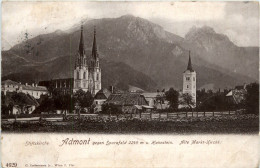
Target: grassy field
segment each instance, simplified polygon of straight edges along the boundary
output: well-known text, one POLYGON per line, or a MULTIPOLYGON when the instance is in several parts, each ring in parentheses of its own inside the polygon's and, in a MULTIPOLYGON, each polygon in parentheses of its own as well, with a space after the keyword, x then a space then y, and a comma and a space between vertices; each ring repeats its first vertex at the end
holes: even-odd
POLYGON ((119 120, 101 119, 96 119, 84 118, 80 120, 76 120, 57 122, 19 122, 2 124, 2 132, 46 132, 81 133, 97 133, 120 134, 187 134, 258 134, 259 130, 259 117, 255 115, 246 114, 244 115, 223 116, 207 117, 194 117, 180 118, 168 120, 164 120, 130 119, 119 120))

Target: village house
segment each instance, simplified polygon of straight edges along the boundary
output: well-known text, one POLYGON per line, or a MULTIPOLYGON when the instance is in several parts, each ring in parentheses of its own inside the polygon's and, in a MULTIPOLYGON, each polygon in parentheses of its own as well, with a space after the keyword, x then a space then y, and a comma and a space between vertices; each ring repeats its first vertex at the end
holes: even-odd
POLYGON ((18 93, 21 92, 29 95, 34 97, 35 99, 39 99, 41 95, 45 95, 48 94, 48 91, 46 87, 44 86, 38 86, 38 85, 33 83, 32 85, 28 85, 27 83, 24 85, 20 83, 10 80, 4 80, 6 81, 2 81, 1 88, 4 94, 6 95, 7 92, 14 92, 18 93))
POLYGON ((111 92, 107 89, 104 88, 99 91, 97 93, 94 98, 93 106, 94 104, 94 107, 95 105, 94 112, 98 112, 102 111, 102 106, 106 101, 111 94, 111 92))
POLYGON ((242 102, 245 98, 245 95, 247 91, 246 90, 246 84, 242 85, 244 86, 236 86, 234 89, 230 90, 226 96, 230 102, 231 101, 233 103, 238 104, 242 102))
POLYGON ((154 107, 156 109, 165 109, 169 107, 168 101, 166 100, 165 99, 165 92, 145 92, 141 94, 145 97, 145 98, 148 103, 148 104, 150 107, 154 107))
POLYGON ((106 102, 106 103, 110 104, 111 103, 115 105, 124 113, 137 113, 140 111, 146 110, 147 109, 151 109, 152 107, 151 108, 143 95, 139 93, 117 93, 115 94, 111 94, 108 98, 106 102))
POLYGON ((2 95, 2 101, 1 99, 2 104, 2 108, 4 106, 2 113, 3 114, 11 115, 24 114, 31 114, 36 108, 39 104, 36 99, 32 96, 31 95, 20 92, 19 93, 15 92, 8 92, 4 95, 2 95))

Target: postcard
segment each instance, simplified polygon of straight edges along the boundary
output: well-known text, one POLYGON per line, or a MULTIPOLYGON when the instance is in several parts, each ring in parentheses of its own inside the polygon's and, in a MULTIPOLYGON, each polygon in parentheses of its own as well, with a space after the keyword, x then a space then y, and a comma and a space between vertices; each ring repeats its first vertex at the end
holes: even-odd
POLYGON ((259 1, 243 2, 222 2, 202 1, 198 2, 176 1, 29 1, 2 1, 1 48, 1 167, 6 168, 14 167, 23 168, 49 168, 138 167, 182 167, 186 168, 209 167, 259 167, 259 1))

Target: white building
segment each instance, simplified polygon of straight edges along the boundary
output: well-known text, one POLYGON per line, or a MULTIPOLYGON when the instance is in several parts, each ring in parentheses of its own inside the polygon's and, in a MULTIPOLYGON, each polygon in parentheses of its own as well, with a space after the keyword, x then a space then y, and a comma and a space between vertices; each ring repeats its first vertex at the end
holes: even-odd
POLYGON ((190 52, 189 53, 189 59, 188 63, 187 70, 184 71, 183 76, 183 94, 186 94, 187 93, 191 95, 194 102, 196 105, 196 72, 193 70, 191 61, 190 52))
POLYGON ((27 83, 24 85, 20 83, 10 80, 4 80, 6 81, 2 81, 2 83, 1 88, 5 95, 6 95, 6 92, 17 92, 17 93, 21 92, 29 95, 34 97, 35 99, 39 99, 41 95, 45 95, 49 93, 48 92, 47 88, 43 86, 39 86, 36 84, 28 85, 27 83))
POLYGON ((48 91, 46 87, 44 86, 39 86, 36 84, 29 85, 27 83, 26 85, 22 85, 21 93, 22 92, 26 94, 28 94, 32 96, 36 99, 39 99, 41 95, 45 95, 48 94, 48 91))

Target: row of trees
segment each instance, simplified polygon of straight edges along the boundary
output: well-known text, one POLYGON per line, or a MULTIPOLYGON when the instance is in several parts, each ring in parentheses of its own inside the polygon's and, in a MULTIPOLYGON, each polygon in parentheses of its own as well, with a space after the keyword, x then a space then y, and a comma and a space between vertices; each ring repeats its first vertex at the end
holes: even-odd
POLYGON ((197 101, 195 105, 195 103, 192 98, 193 97, 189 94, 182 94, 180 98, 180 96, 178 91, 173 88, 170 88, 169 90, 165 92, 165 97, 161 97, 157 99, 161 102, 163 98, 169 102, 169 110, 173 111, 184 110, 182 109, 177 109, 180 104, 187 107, 191 110, 196 106, 196 110, 200 110, 203 111, 208 110, 212 111, 221 110, 244 109, 246 109, 248 113, 252 113, 257 114, 259 113, 259 84, 257 83, 252 83, 246 86, 246 93, 242 99, 242 101, 238 103, 231 100, 232 98, 225 97, 227 96, 228 90, 214 92, 212 90, 206 91, 204 90, 206 89, 198 90, 196 96, 197 101))
POLYGON ((76 104, 78 106, 80 111, 82 112, 86 112, 86 110, 90 110, 92 109, 91 107, 93 103, 94 99, 91 93, 89 92, 85 92, 81 89, 79 90, 73 94, 62 94, 61 92, 57 91, 54 90, 50 96, 45 95, 40 98, 40 105, 36 110, 35 112, 44 112, 42 111, 50 112, 56 110, 60 110, 68 112, 73 112, 75 109, 76 104))
POLYGON ((169 110, 174 111, 178 111, 178 108, 180 104, 186 106, 191 110, 192 110, 194 106, 195 108, 195 103, 191 95, 187 93, 181 95, 181 99, 179 99, 179 95, 180 96, 178 91, 173 88, 170 88, 169 90, 165 92, 165 98, 169 103, 169 110))
MULTIPOLYGON (((255 83, 251 83, 246 87, 247 92, 243 100, 238 105, 228 99, 225 95, 229 92, 225 89, 224 92, 217 91, 217 92, 201 90, 197 90, 197 103, 194 102, 190 94, 185 94, 179 95, 179 92, 173 88, 171 88, 165 92, 165 95, 161 95, 156 98, 156 101, 162 104, 166 99, 169 103, 169 111, 178 111, 179 104, 186 107, 191 111, 196 105, 196 110, 200 110, 203 111, 208 110, 212 111, 221 110, 230 110, 236 108, 242 108, 246 109, 249 113, 253 113, 258 114, 259 108, 259 84, 255 83)), ((58 109, 72 112, 77 104, 81 111, 84 111, 85 108, 89 110, 94 109, 93 104, 94 99, 90 92, 84 92, 83 90, 79 90, 73 94, 62 94, 59 92, 53 92, 51 97, 46 96, 41 98, 39 108, 36 110, 41 111, 50 111, 58 109)), ((119 114, 120 112, 116 107, 110 104, 103 104, 102 109, 103 113, 112 114, 119 114)))

